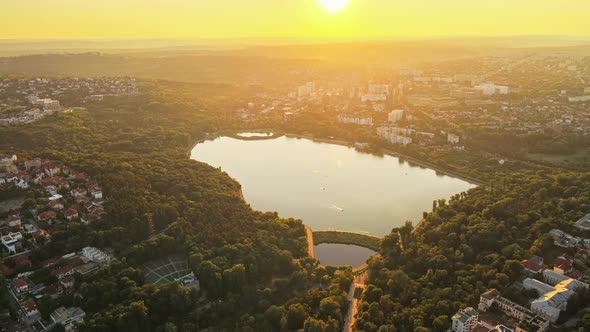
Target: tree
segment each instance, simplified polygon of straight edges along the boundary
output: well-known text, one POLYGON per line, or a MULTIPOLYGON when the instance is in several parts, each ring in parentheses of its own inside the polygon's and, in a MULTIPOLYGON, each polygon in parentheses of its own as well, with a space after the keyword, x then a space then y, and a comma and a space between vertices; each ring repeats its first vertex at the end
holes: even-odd
POLYGON ((302 328, 305 321, 309 316, 309 308, 306 304, 296 303, 297 304, 290 305, 287 310, 287 328, 292 331, 302 328))

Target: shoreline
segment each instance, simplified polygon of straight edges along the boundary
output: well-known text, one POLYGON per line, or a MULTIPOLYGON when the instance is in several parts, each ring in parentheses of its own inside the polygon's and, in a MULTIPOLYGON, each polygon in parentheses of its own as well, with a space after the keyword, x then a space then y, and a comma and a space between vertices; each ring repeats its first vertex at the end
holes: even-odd
MULTIPOLYGON (((407 162, 412 166, 430 169, 445 176, 456 178, 474 185, 483 187, 490 188, 490 184, 482 180, 454 171, 449 170, 431 163, 408 155, 393 151, 384 149, 382 154, 396 158, 403 162, 407 162)), ((197 145, 206 141, 220 137, 227 136, 236 139, 240 139, 237 134, 245 131, 252 132, 261 132, 266 133, 271 132, 275 132, 276 130, 266 128, 264 129, 253 129, 231 130, 217 132, 206 136, 198 140, 188 148, 187 153, 190 159, 193 150, 197 145)), ((354 148, 354 142, 325 138, 319 138, 307 135, 281 132, 279 135, 274 135, 270 138, 263 139, 273 139, 283 137, 312 140, 314 142, 339 145, 354 148)), ((314 257, 313 246, 313 234, 310 227, 304 224, 307 233, 308 243, 311 238, 311 245, 308 249, 308 253, 311 253, 309 257, 314 257)), ((413 233, 422 226, 424 219, 420 219, 414 226, 413 233)), ((240 189, 240 197, 245 201, 242 191, 240 189)), ((251 141, 247 139, 245 141, 251 141)))
MULTIPOLYGON (((402 161, 406 161, 411 164, 415 164, 419 167, 427 168, 443 175, 459 179, 474 185, 482 187, 490 188, 490 183, 480 179, 474 178, 468 175, 459 173, 431 163, 431 162, 423 160, 401 153, 389 150, 383 150, 383 154, 392 157, 397 158, 402 161)), ((239 139, 235 137, 236 134, 245 130, 252 132, 269 132, 275 130, 269 129, 246 129, 242 130, 233 130, 223 131, 209 135, 203 138, 198 140, 188 148, 187 153, 190 158, 192 152, 197 145, 211 139, 223 136, 227 136, 239 139)), ((282 133, 282 136, 280 135, 273 136, 272 139, 281 137, 283 136, 291 138, 307 139, 314 142, 333 144, 349 147, 354 147, 354 142, 325 138, 319 138, 311 136, 291 133, 282 133)))
MULTIPOLYGON (((427 168, 444 175, 456 178, 477 186, 490 187, 490 184, 480 179, 474 178, 468 175, 462 174, 458 172, 449 170, 437 165, 431 163, 427 161, 421 160, 411 156, 390 150, 383 150, 383 154, 386 155, 397 158, 402 161, 406 161, 409 163, 414 164, 420 167, 427 168)), ((304 135, 288 133, 285 133, 284 136, 292 138, 308 139, 309 140, 320 143, 326 143, 340 145, 350 147, 354 147, 354 142, 340 140, 320 138, 304 135)))

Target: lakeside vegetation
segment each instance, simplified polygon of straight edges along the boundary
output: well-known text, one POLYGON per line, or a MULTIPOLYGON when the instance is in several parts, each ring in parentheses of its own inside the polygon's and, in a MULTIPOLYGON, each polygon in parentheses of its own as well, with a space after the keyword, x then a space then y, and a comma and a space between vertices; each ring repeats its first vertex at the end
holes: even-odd
MULTIPOLYGON (((364 331, 390 330, 405 331, 446 331, 450 325, 450 315, 462 308, 479 303, 479 295, 489 288, 506 289, 513 283, 522 278, 522 267, 519 262, 530 255, 545 252, 551 247, 553 242, 546 234, 553 228, 573 231, 572 222, 590 212, 590 189, 587 184, 590 179, 590 173, 561 172, 556 170, 552 172, 519 172, 505 178, 500 186, 495 186, 492 192, 481 187, 470 190, 467 194, 454 196, 448 201, 438 200, 435 211, 427 214, 420 228, 414 232, 411 223, 396 229, 383 239, 380 257, 371 258, 369 264, 371 271, 370 284, 363 296, 356 327, 364 331)), ((585 296, 579 305, 590 304, 590 296, 585 296)))
MULTIPOLYGON (((83 331, 240 330, 246 331, 275 330, 296 331, 306 326, 336 331, 341 329, 348 304, 345 296, 353 277, 349 270, 320 267, 316 259, 307 257, 307 243, 302 221, 280 219, 276 214, 253 211, 241 197, 241 186, 221 170, 187 158, 185 149, 209 133, 239 127, 225 117, 225 109, 233 107, 243 91, 229 86, 164 82, 145 82, 141 96, 108 99, 87 105, 86 110, 56 114, 30 124, 0 127, 0 151, 17 153, 20 158, 41 157, 59 161, 87 173, 100 183, 107 199, 105 203, 106 217, 88 226, 73 221, 57 226, 48 244, 32 252, 31 261, 36 270, 45 259, 81 250, 84 246, 109 247, 114 249, 116 260, 90 277, 77 276, 73 292, 80 294, 84 300, 77 304, 87 313, 83 331), (148 261, 168 255, 189 256, 189 266, 201 283, 201 293, 177 284, 154 285, 146 282, 140 266, 148 261)), ((58 300, 44 299, 40 305, 42 314, 46 316, 58 307, 75 305, 73 297, 68 296, 58 300)))
POLYGON ((345 244, 354 245, 370 249, 374 251, 379 251, 381 243, 381 240, 377 237, 358 233, 354 233, 337 231, 314 231, 313 234, 314 245, 317 245, 326 243, 341 244, 345 244))
MULTIPOLYGON (((187 158, 185 149, 209 133, 249 129, 246 125, 227 117, 226 110, 235 106, 244 90, 223 85, 199 85, 165 82, 146 82, 142 98, 116 98, 87 106, 87 110, 54 115, 33 124, 0 127, 0 150, 14 152, 24 157, 38 156, 62 161, 95 177, 105 188, 107 215, 102 222, 86 226, 75 223, 66 224, 52 235, 52 242, 31 254, 35 268, 45 259, 78 250, 85 246, 112 247, 119 259, 90 278, 76 277, 75 291, 85 298, 80 306, 89 314, 84 331, 228 330, 261 331, 285 330, 340 331, 348 308, 346 294, 352 281, 350 270, 319 266, 317 260, 307 257, 305 234, 301 221, 280 219, 276 214, 253 211, 240 197, 241 186, 220 170, 187 158), (158 285, 147 283, 139 267, 146 262, 167 255, 186 255, 204 290, 201 294, 176 284, 158 285)), ((383 256, 370 258, 371 279, 360 306, 356 328, 365 331, 445 331, 454 312, 463 306, 475 304, 480 293, 490 287, 505 289, 521 275, 518 261, 530 254, 544 252, 551 243, 545 235, 552 227, 572 231, 571 223, 590 211, 590 174, 517 161, 499 165, 496 157, 450 151, 431 151, 422 147, 408 147, 398 151, 493 183, 491 190, 481 187, 436 203, 436 210, 427 214, 421 228, 413 233, 411 224, 395 229, 376 246, 375 240, 357 239, 350 235, 331 235, 343 241, 365 241, 383 256)), ((61 305, 73 305, 73 299, 68 297, 61 301, 44 300, 42 307, 46 314, 61 305)), ((334 138, 361 140, 364 132, 336 131, 334 138)))

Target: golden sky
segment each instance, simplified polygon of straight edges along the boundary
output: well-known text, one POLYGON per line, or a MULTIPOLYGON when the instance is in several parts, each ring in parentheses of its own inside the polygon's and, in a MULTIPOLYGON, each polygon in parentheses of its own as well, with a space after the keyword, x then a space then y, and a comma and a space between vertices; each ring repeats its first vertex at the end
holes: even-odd
POLYGON ((366 38, 399 37, 530 35, 590 35, 590 0, 352 0, 344 10, 338 13, 328 13, 319 6, 319 0, 0 0, 0 39, 41 38, 207 38, 275 37, 304 38, 366 38))

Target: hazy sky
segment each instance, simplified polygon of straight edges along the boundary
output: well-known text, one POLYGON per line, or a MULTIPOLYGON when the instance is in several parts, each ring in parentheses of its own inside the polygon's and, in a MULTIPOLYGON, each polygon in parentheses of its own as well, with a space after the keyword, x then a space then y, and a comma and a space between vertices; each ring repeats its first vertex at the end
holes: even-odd
POLYGON ((344 10, 336 14, 329 14, 318 5, 319 0, 1 0, 0 11, 0 38, 224 38, 247 37, 322 37, 335 38, 390 37, 533 35, 590 35, 590 0, 352 0, 344 10))

